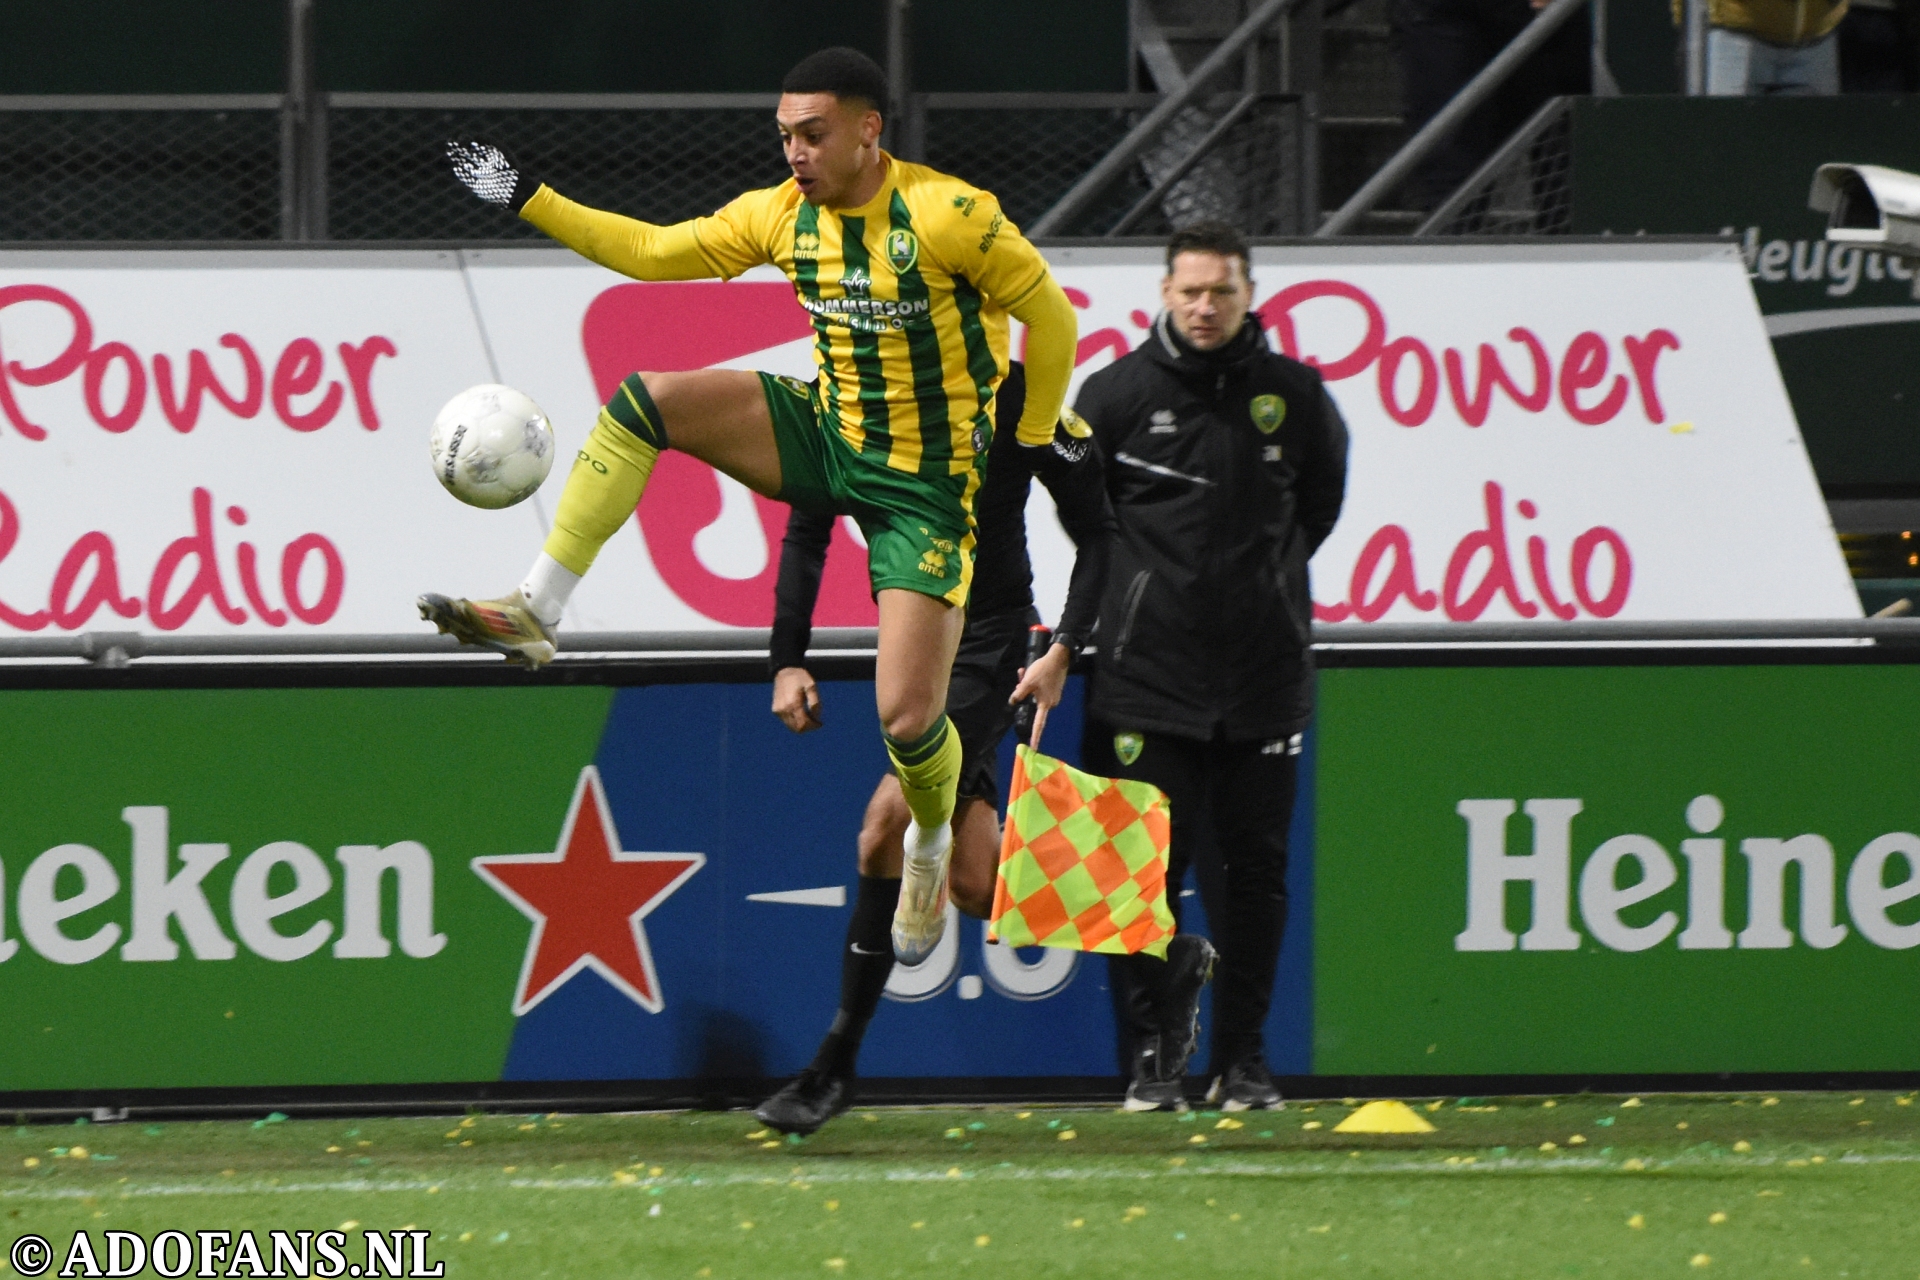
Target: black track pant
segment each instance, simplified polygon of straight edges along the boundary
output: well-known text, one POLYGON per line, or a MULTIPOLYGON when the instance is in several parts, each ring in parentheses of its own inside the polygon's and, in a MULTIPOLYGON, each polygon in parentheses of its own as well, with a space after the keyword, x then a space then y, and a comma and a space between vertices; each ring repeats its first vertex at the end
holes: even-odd
MULTIPOLYGON (((1222 864, 1223 893, 1208 903, 1211 938, 1221 954, 1214 987, 1212 1071, 1219 1072, 1242 1055, 1262 1049, 1262 1030, 1270 1005, 1287 905, 1285 882, 1288 834, 1296 788, 1298 738, 1234 743, 1204 742, 1148 732, 1133 763, 1119 763, 1119 776, 1150 782, 1168 794, 1172 817, 1168 895, 1178 919, 1181 890, 1203 827, 1209 827, 1222 864)), ((1165 972, 1165 963, 1144 956, 1125 958, 1126 977, 1144 999, 1132 1004, 1135 1035, 1165 972)))

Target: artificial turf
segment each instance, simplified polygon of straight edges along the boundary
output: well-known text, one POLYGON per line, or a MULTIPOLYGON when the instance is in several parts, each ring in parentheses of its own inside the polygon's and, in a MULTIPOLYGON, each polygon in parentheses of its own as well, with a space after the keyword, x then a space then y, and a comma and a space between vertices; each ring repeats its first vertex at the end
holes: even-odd
POLYGON ((1361 1137, 1334 1132, 1350 1105, 1298 1103, 1279 1113, 1144 1115, 1074 1108, 856 1109, 806 1141, 780 1140, 743 1113, 687 1113, 31 1125, 0 1130, 0 1243, 34 1232, 54 1245, 56 1275, 76 1230, 103 1231, 348 1229, 357 1262, 361 1230, 430 1229, 428 1256, 452 1277, 918 1277, 957 1270, 1035 1280, 1051 1276, 1470 1277, 1848 1277, 1852 1280, 1920 1280, 1920 1108, 1908 1093, 1411 1100, 1434 1133, 1361 1137))

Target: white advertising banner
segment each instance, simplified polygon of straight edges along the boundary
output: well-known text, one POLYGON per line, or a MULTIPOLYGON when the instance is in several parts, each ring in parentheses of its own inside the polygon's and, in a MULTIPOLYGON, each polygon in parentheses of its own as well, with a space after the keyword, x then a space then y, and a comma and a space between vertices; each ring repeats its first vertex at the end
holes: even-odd
MULTIPOLYGON (((0 635, 95 630, 413 632, 417 593, 499 595, 532 561, 570 459, 617 379, 633 369, 748 368, 811 377, 810 330, 785 281, 769 270, 729 283, 635 284, 560 251, 263 251, 19 252, 0 255, 0 635), (552 417, 560 443, 555 476, 534 500, 502 513, 465 508, 440 489, 427 463, 427 424, 456 390, 496 379, 526 390, 552 417)), ((1308 246, 1257 251, 1256 304, 1276 346, 1319 365, 1354 435, 1346 509, 1313 565, 1318 618, 1330 621, 1773 619, 1858 616, 1859 611, 1737 251, 1713 245, 1308 246)), ((576 598, 571 629, 674 630, 767 625, 785 510, 682 455, 665 455, 636 521, 610 544, 576 598)), ((1082 318, 1076 382, 1146 340, 1162 268, 1151 250, 1071 248, 1048 251, 1082 318)), ((871 625, 858 532, 842 522, 815 620, 822 625, 871 625)), ((1056 615, 1073 552, 1037 494, 1031 523, 1041 610, 1056 615)))

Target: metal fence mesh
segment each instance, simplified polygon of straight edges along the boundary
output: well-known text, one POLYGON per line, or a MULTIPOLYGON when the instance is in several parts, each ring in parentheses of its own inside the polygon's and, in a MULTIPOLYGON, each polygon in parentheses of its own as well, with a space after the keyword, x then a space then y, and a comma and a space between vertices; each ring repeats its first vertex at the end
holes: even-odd
MULTIPOLYGON (((1299 200, 1301 116, 1297 101, 1261 101, 1221 136, 1204 158, 1166 192, 1155 212, 1139 221, 1130 229, 1137 234, 1161 234, 1200 220, 1222 220, 1252 235, 1290 235, 1303 233, 1299 200)), ((1140 168, 1156 183, 1160 182, 1226 113, 1222 110, 1197 110, 1179 115, 1169 125, 1159 145, 1144 156, 1140 168)))
POLYGON ((1569 234, 1572 220, 1572 115, 1570 99, 1560 99, 1547 107, 1503 145, 1488 164, 1442 204, 1419 233, 1454 236, 1528 236, 1569 234))
POLYGON ((505 146, 525 169, 582 203, 663 224, 709 213, 744 190, 779 183, 787 173, 768 108, 652 109, 648 110, 335 108, 328 113, 328 236, 340 240, 427 239, 539 239, 542 233, 506 212, 478 201, 452 177, 442 150, 449 137, 482 137, 505 146))
POLYGON ((0 240, 251 240, 276 238, 280 233, 280 114, 274 110, 56 110, 0 110, 0 240))
MULTIPOLYGON (((1121 108, 932 108, 926 114, 925 163, 993 193, 1016 225, 1028 225, 1057 202, 1077 180, 1122 139, 1137 120, 1136 112, 1121 108)), ((1136 179, 1134 183, 1117 182, 1105 202, 1086 221, 1108 226, 1148 189, 1136 179)))

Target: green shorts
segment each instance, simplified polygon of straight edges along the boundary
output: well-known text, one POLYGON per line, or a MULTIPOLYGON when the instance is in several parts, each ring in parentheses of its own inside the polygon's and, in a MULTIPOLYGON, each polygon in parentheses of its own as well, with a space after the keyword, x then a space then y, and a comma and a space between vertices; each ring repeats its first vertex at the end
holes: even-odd
POLYGON ((820 409, 816 385, 762 372, 760 376, 775 433, 784 479, 779 499, 800 510, 853 516, 868 545, 872 590, 905 589, 936 597, 960 608, 966 604, 972 576, 975 533, 972 503, 981 477, 977 467, 959 475, 930 477, 893 468, 882 459, 861 455, 827 423, 820 409))

